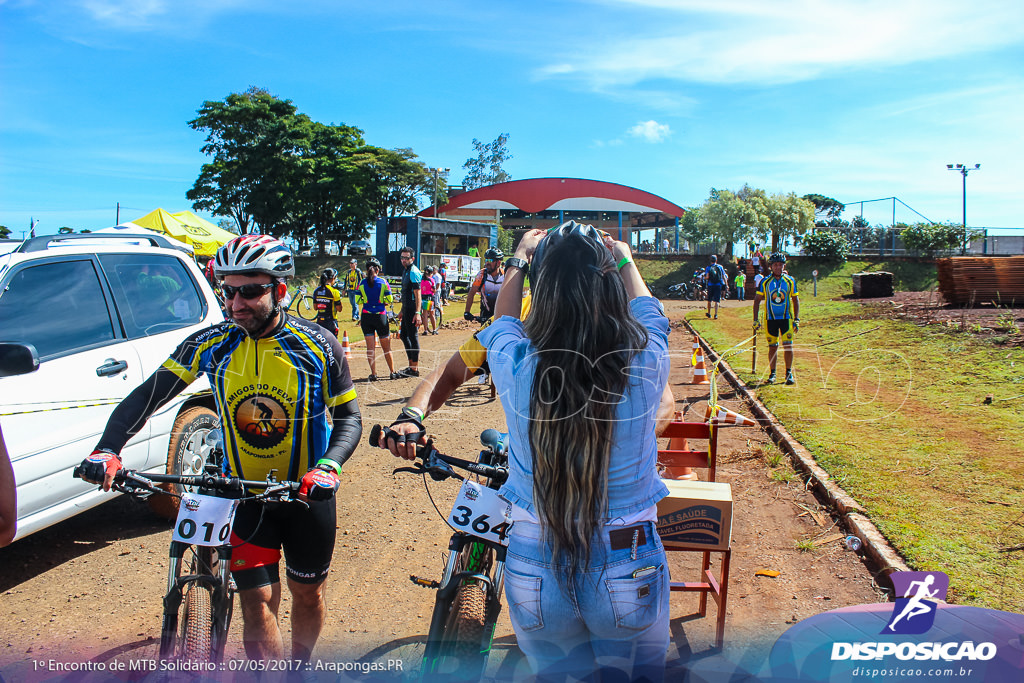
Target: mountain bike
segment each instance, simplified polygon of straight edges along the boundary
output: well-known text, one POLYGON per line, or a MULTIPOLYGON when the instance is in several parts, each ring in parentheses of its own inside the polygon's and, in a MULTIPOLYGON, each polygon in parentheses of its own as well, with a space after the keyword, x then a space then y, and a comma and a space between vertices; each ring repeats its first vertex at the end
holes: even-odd
MULTIPOLYGON (((508 459, 503 435, 493 428, 482 432, 480 439, 485 448, 480 451, 475 462, 444 455, 434 448, 432 439, 417 449, 415 465, 393 470, 419 474, 437 481, 453 478, 463 482, 451 512, 445 520, 453 530, 441 579, 437 581, 413 575, 409 579, 418 586, 437 590, 420 673, 423 680, 480 680, 491 649, 496 622, 501 610, 501 600, 511 504, 496 494, 508 476, 508 459), (453 466, 477 476, 469 479, 457 473, 453 466)), ((393 432, 376 424, 371 430, 370 443, 374 446, 393 432)))
POLYGON ((308 294, 308 290, 306 285, 299 285, 289 304, 285 307, 285 311, 293 313, 302 319, 311 321, 316 319, 317 313, 312 296, 308 294))
MULTIPOLYGON (((230 544, 231 520, 235 508, 242 499, 268 502, 293 500, 300 483, 275 481, 272 474, 264 481, 252 481, 219 475, 223 438, 217 429, 206 440, 211 445, 204 474, 193 475, 145 474, 129 469, 120 469, 114 478, 112 489, 143 499, 151 495, 175 495, 157 487, 160 482, 185 486, 169 550, 170 564, 163 611, 159 659, 217 664, 222 661, 232 615, 235 586, 230 574, 232 548, 230 544), (254 495, 253 490, 263 491, 254 495)), ((80 469, 75 467, 74 476, 81 477, 80 469)))

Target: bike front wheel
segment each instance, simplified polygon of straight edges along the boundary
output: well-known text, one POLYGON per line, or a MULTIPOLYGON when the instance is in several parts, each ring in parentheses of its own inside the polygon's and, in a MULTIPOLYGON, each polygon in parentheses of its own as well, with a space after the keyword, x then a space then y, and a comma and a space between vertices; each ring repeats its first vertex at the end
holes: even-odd
POLYGON ((294 306, 295 312, 300 318, 311 321, 316 319, 317 313, 312 296, 308 295, 304 295, 297 300, 294 306))
POLYGON ((196 662, 214 662, 213 643, 213 623, 212 596, 210 590, 205 586, 194 582, 186 585, 183 600, 183 617, 181 621, 181 632, 179 636, 180 654, 179 659, 196 662))

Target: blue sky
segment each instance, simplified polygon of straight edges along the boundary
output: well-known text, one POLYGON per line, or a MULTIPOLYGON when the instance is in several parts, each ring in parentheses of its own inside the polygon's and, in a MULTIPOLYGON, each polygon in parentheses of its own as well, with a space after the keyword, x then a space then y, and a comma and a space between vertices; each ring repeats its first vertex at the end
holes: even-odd
MULTIPOLYGON (((428 166, 451 167, 451 183, 461 182, 473 137, 486 142, 507 131, 512 159, 505 168, 513 177, 574 176, 639 186, 683 206, 699 205, 712 187, 737 190, 744 182, 771 192, 821 193, 848 202, 895 196, 931 220, 961 220, 961 176, 946 169, 946 163, 982 164, 966 181, 969 225, 1024 229, 1020 208, 1024 172, 1024 6, 1017 0, 788 0, 420 1, 268 0, 0 0, 0 222, 19 236, 33 216, 45 234, 64 226, 95 229, 113 224, 118 201, 125 221, 160 207, 173 211, 191 208, 185 197, 203 163, 202 136, 185 125, 203 103, 256 85, 289 100, 315 120, 359 126, 371 145, 412 148, 428 166)), ((864 215, 873 223, 890 223, 893 202, 865 204, 864 215)), ((916 215, 897 204, 896 220, 915 221, 916 215)))

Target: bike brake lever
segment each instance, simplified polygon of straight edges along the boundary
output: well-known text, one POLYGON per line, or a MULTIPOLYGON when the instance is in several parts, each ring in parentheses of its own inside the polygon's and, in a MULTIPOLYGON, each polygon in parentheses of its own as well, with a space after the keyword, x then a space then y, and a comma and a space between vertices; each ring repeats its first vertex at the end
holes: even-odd
POLYGON ((393 475, 400 472, 407 472, 417 474, 422 474, 427 472, 427 469, 422 466, 418 464, 417 466, 413 467, 407 467, 397 468, 392 471, 393 475))

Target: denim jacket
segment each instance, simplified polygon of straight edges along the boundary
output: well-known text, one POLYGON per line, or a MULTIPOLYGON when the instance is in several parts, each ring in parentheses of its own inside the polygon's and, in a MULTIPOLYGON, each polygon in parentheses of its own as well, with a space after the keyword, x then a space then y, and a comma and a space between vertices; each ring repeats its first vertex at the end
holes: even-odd
MULTIPOLYGON (((649 333, 648 346, 637 354, 627 370, 626 399, 617 406, 608 474, 608 510, 601 521, 613 524, 617 518, 631 516, 652 506, 669 492, 656 471, 657 447, 655 424, 659 404, 669 373, 667 346, 669 324, 658 301, 651 297, 639 297, 629 302, 632 312, 649 333)), ((535 349, 525 334, 520 320, 503 316, 478 334, 478 340, 488 349, 488 363, 504 409, 510 434, 509 478, 500 492, 508 501, 534 515, 532 465, 529 439, 530 395, 536 364, 535 349)))

